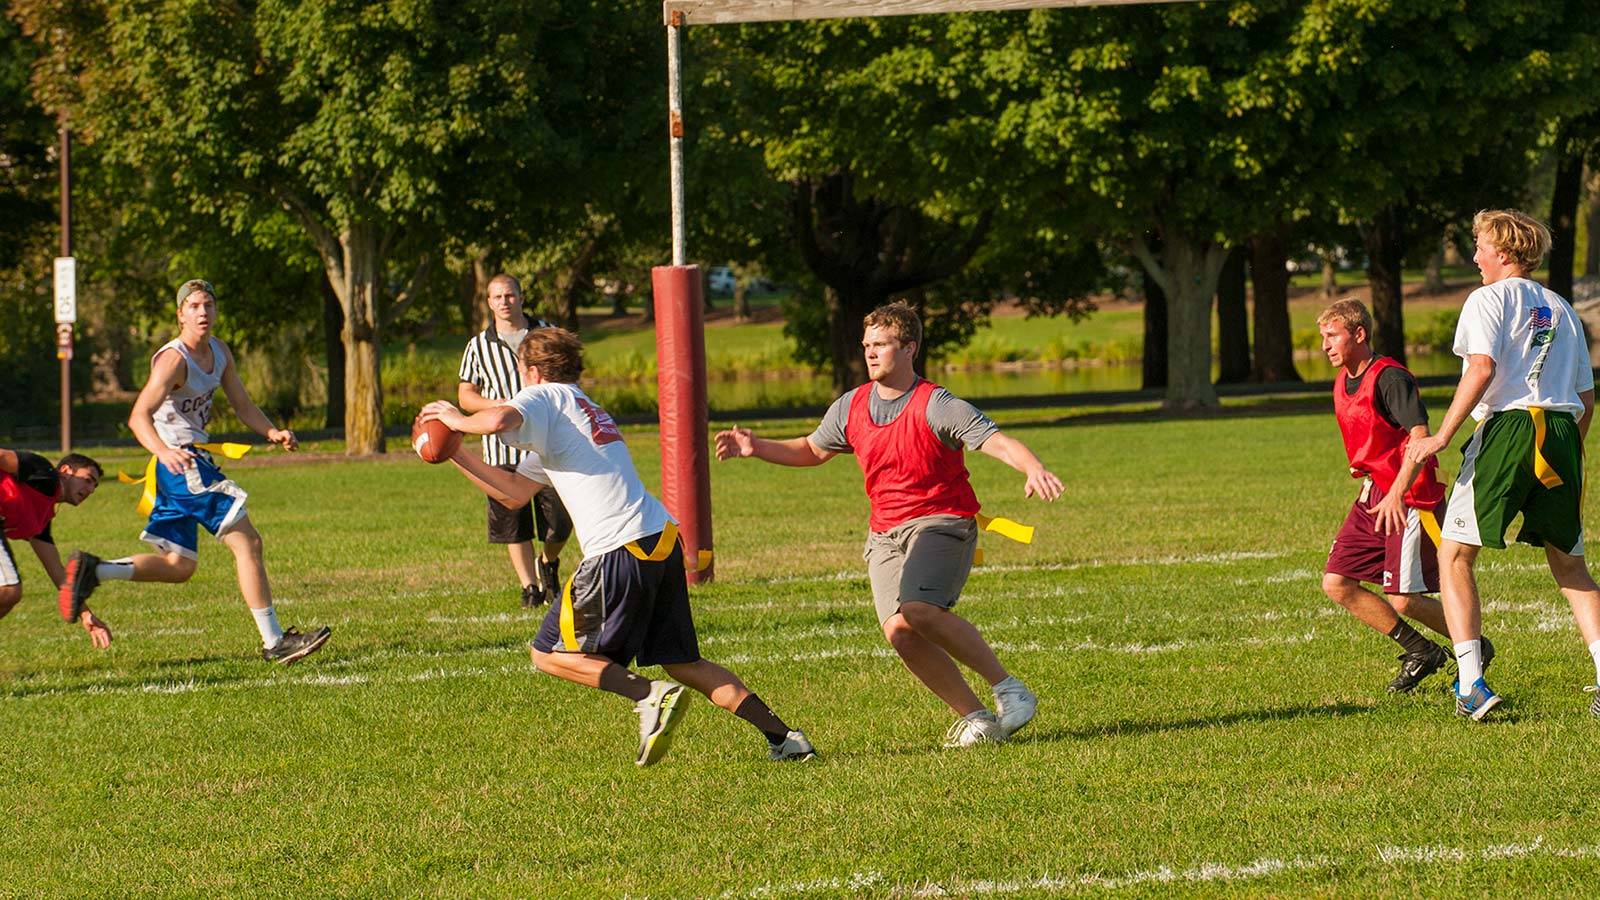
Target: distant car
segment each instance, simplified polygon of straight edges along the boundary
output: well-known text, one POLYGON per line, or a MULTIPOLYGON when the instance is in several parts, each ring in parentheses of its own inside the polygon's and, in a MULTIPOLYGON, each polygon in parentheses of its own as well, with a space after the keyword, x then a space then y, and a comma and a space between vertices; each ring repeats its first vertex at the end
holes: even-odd
POLYGON ((720 266, 711 268, 708 273, 708 289, 714 294, 732 294, 737 286, 737 280, 730 268, 720 266))

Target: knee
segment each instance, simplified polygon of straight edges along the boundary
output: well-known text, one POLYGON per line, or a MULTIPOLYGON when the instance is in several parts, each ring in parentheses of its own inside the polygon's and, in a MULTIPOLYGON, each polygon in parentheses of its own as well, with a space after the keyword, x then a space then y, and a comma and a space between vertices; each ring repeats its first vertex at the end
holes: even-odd
POLYGON ((901 603, 900 613, 907 625, 916 632, 921 633, 934 626, 945 616, 949 615, 949 611, 941 607, 928 603, 917 601, 901 603))
POLYGON ((1333 573, 1325 573, 1322 580, 1322 590, 1329 599, 1342 606, 1348 606, 1351 601, 1350 595, 1353 588, 1357 586, 1357 582, 1346 576, 1333 573))
POLYGON ((530 659, 535 669, 546 674, 553 674, 552 670, 553 662, 551 658, 551 654, 543 652, 534 647, 530 646, 530 659))
POLYGON ((904 606, 901 611, 892 616, 884 622, 882 627, 884 635, 891 647, 899 653, 903 652, 921 638, 907 620, 904 606))
POLYGON ((197 560, 177 554, 168 554, 168 561, 170 568, 171 582, 185 582, 193 576, 197 569, 197 560))
POLYGON ((1416 618, 1415 614, 1423 603, 1424 599, 1421 595, 1411 593, 1407 594, 1388 594, 1385 599, 1398 614, 1412 618, 1416 618))
POLYGON ((20 601, 23 592, 20 584, 0 586, 0 617, 6 616, 20 601))

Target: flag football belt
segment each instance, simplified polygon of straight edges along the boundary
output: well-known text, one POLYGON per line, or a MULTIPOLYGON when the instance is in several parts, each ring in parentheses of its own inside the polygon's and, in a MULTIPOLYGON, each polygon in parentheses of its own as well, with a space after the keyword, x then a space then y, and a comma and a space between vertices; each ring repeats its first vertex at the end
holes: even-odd
MULTIPOLYGON (((156 482, 156 468, 159 464, 158 458, 152 455, 147 463, 143 476, 138 479, 119 470, 117 474, 119 483, 142 485, 142 491, 137 506, 138 514, 148 515, 153 508, 157 489, 156 482)), ((220 443, 199 443, 188 445, 194 449, 221 455, 229 459, 240 459, 252 449, 250 444, 222 442, 220 443)))
MULTIPOLYGON (((679 539, 679 530, 676 523, 669 521, 661 533, 653 550, 648 553, 635 541, 631 541, 624 545, 625 549, 638 560, 648 562, 661 562, 666 560, 679 539)), ((697 557, 694 570, 698 572, 707 570, 713 559, 713 550, 702 549, 697 552, 697 557)))
MULTIPOLYGON (((1021 544, 1031 544, 1035 533, 1034 526, 1022 524, 1008 518, 984 516, 980 511, 975 517, 980 531, 993 533, 1021 544)), ((974 550, 974 566, 983 564, 983 549, 979 547, 974 550)))

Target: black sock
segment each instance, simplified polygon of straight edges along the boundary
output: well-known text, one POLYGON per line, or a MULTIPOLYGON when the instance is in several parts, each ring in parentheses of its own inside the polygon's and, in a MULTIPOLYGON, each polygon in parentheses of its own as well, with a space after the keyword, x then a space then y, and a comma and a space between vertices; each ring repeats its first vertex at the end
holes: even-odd
POLYGON ((735 715, 751 724, 763 733, 770 743, 780 743, 785 740, 790 729, 756 694, 752 693, 735 709, 735 715))
POLYGON ((606 666, 600 673, 598 687, 603 690, 620 695, 636 702, 645 699, 650 693, 650 681, 622 666, 612 663, 606 666))
POLYGON ((1436 645, 1420 633, 1403 619, 1398 619, 1395 627, 1386 634, 1393 639, 1408 653, 1416 653, 1425 652, 1436 645))

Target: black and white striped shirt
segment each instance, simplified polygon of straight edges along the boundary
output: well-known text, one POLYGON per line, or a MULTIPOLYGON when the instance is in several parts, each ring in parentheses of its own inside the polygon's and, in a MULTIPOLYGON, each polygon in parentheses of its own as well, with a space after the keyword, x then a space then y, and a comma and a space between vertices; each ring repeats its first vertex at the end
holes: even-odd
MULTIPOLYGON (((521 390, 522 385, 515 353, 497 334, 494 323, 469 341, 463 355, 458 375, 460 382, 472 384, 484 398, 492 401, 509 400, 521 390)), ((514 465, 520 463, 526 453, 505 444, 493 435, 485 435, 482 442, 483 459, 491 465, 514 465)), ((529 330, 554 326, 545 320, 529 318, 529 330)))

